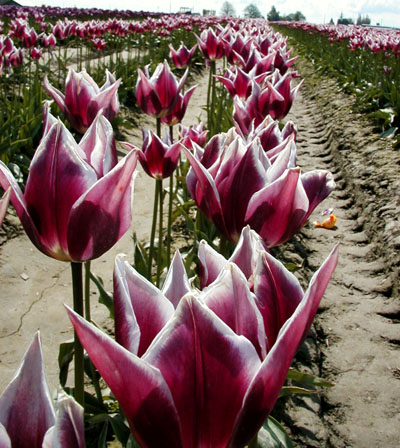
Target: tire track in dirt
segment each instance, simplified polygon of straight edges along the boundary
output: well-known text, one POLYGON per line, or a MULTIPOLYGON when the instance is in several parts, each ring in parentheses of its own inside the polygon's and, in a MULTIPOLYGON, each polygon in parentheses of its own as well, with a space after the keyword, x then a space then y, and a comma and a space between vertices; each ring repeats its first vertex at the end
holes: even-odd
POLYGON ((400 445, 400 316, 398 300, 393 297, 397 292, 398 259, 395 254, 398 218, 382 226, 375 220, 382 208, 391 211, 387 205, 391 195, 399 190, 397 180, 386 175, 383 164, 370 163, 378 149, 383 158, 386 150, 388 164, 393 157, 393 150, 387 149, 369 129, 354 123, 346 103, 333 103, 312 85, 299 92, 288 118, 298 126, 298 163, 303 172, 318 168, 331 170, 337 185, 335 191, 313 212, 308 224, 289 245, 306 257, 303 274, 309 278, 336 243, 340 242, 339 263, 322 302, 313 330, 296 358, 302 367, 335 383, 335 387, 324 392, 321 397, 310 397, 292 400, 289 404, 286 420, 300 446, 321 447, 396 447, 400 445), (316 229, 311 222, 321 220, 320 211, 332 206, 338 219, 336 230, 316 229), (372 232, 371 220, 375 221, 376 229, 372 232), (374 185, 385 187, 381 193, 374 185), (315 100, 316 95, 324 98, 319 102, 315 100), (369 131, 373 138, 366 139, 369 131), (354 175, 355 168, 358 172, 358 179, 354 175), (384 192, 388 197, 383 200, 384 192))

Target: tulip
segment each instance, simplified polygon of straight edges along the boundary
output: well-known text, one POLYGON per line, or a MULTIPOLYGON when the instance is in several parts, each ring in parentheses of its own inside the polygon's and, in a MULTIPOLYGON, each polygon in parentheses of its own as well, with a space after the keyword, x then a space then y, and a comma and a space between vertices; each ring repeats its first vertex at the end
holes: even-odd
MULTIPOLYGON (((142 128, 143 140, 142 150, 138 152, 138 157, 144 171, 151 177, 155 179, 163 179, 171 176, 177 166, 181 149, 180 142, 172 144, 167 133, 162 141, 152 130, 147 131, 142 128)), ((127 148, 133 150, 137 147, 128 143, 123 143, 127 148)))
POLYGON ((79 262, 97 258, 111 248, 121 237, 130 226, 131 218, 131 205, 133 189, 133 175, 137 160, 137 152, 133 151, 114 166, 114 150, 111 126, 103 116, 99 115, 88 130, 79 146, 63 123, 52 117, 45 120, 45 133, 33 157, 24 193, 11 173, 4 163, 0 162, 0 185, 5 189, 12 187, 11 201, 27 234, 35 246, 45 254, 58 260, 79 262))
POLYGON ((85 447, 83 420, 83 408, 70 397, 63 393, 59 395, 57 414, 54 410, 51 396, 48 387, 45 374, 39 333, 37 333, 25 354, 15 375, 0 397, 0 446, 6 448, 16 447, 23 448, 54 448, 58 447, 81 448, 85 447))
POLYGON ((50 84, 46 75, 43 81, 43 86, 45 90, 56 102, 66 117, 73 128, 78 132, 82 134, 89 128, 101 108, 103 110, 103 114, 109 121, 113 120, 119 111, 119 103, 117 91, 122 79, 116 81, 114 76, 106 69, 106 81, 103 86, 99 88, 95 82, 85 70, 77 73, 72 69, 69 69, 65 84, 65 95, 50 84))
POLYGON ((3 196, 0 200, 0 226, 1 226, 7 210, 9 204, 9 200, 11 192, 11 188, 8 188, 6 192, 5 192, 3 196))
POLYGON ((191 165, 187 178, 188 191, 200 209, 215 225, 221 234, 232 241, 237 241, 243 227, 248 224, 261 236, 268 247, 279 245, 291 238, 304 224, 314 208, 332 191, 335 185, 331 174, 323 170, 317 170, 301 175, 300 170, 293 165, 295 152, 294 142, 289 143, 276 157, 272 164, 264 152, 257 139, 246 147, 240 137, 230 138, 231 133, 225 135, 225 141, 220 137, 211 139, 204 150, 197 148, 196 156, 184 147, 184 151, 191 165))
MULTIPOLYGON (((247 279, 250 288, 253 289, 254 281, 254 276, 258 260, 261 253, 268 251, 261 237, 247 226, 242 229, 240 237, 234 251, 228 261, 234 263, 239 267, 247 279)), ((203 239, 199 244, 198 252, 199 270, 199 276, 201 288, 203 289, 215 281, 220 273, 226 266, 228 262, 225 257, 211 247, 203 239)))
POLYGON ((144 73, 140 68, 138 71, 139 75, 136 86, 136 98, 141 109, 148 115, 158 118, 168 115, 172 112, 179 98, 179 94, 182 89, 188 73, 188 68, 185 72, 179 83, 170 68, 166 60, 158 65, 151 77, 149 75, 148 68, 146 65, 144 73))
POLYGON ((208 61, 214 61, 220 59, 224 56, 224 43, 222 39, 218 36, 217 36, 212 28, 208 28, 207 30, 203 30, 200 36, 195 35, 198 42, 199 48, 204 57, 208 61))
POLYGON ((297 130, 291 120, 286 123, 282 130, 279 129, 279 123, 268 115, 255 129, 254 124, 254 120, 250 125, 249 129, 242 130, 239 123, 235 123, 236 130, 242 137, 247 145, 258 138, 263 149, 268 157, 271 159, 284 149, 290 140, 296 141, 297 130), (248 134, 246 138, 246 130, 248 134))
POLYGON ((251 95, 244 101, 237 97, 234 98, 234 108, 233 119, 237 122, 244 133, 247 134, 251 123, 254 119, 254 126, 258 126, 268 114, 274 119, 279 120, 285 117, 289 111, 291 107, 296 94, 302 83, 299 83, 295 88, 291 89, 290 84, 292 74, 288 72, 282 77, 277 69, 274 74, 266 78, 264 86, 260 86, 254 81, 251 95))
MULTIPOLYGON (((159 208, 159 239, 157 273, 157 285, 159 284, 161 272, 161 267, 162 247, 161 243, 163 236, 163 202, 164 198, 162 180, 169 177, 170 179, 167 240, 167 265, 170 261, 171 225, 172 227, 172 202, 173 180, 172 175, 178 165, 181 148, 180 142, 172 144, 168 135, 166 135, 163 141, 151 131, 147 131, 143 130, 143 142, 142 151, 138 152, 139 161, 147 174, 156 180, 156 184, 154 200, 153 218, 151 231, 148 264, 148 277, 150 278, 151 274, 153 255, 157 217, 157 208, 159 208)), ((134 146, 128 143, 124 144, 130 149, 134 149, 134 146)))
POLYGON ((191 149, 192 149, 192 142, 196 143, 197 145, 201 147, 205 145, 207 139, 207 135, 208 131, 204 129, 204 122, 202 122, 197 125, 194 125, 190 127, 187 127, 181 124, 180 127, 180 135, 182 140, 182 144, 191 149))
POLYGON ((223 83, 229 94, 233 97, 237 96, 245 101, 249 97, 252 92, 252 86, 254 81, 260 83, 266 76, 266 74, 262 74, 257 76, 258 77, 253 77, 245 72, 239 67, 236 67, 234 71, 228 69, 227 73, 223 76, 216 76, 217 79, 223 83))
POLYGON ((169 45, 170 53, 170 57, 177 68, 186 68, 190 63, 197 48, 197 45, 195 45, 189 50, 181 41, 181 46, 176 51, 170 43, 169 45))
POLYGON ((116 257, 114 272, 114 301, 115 333, 117 342, 133 353, 139 356, 143 355, 155 337, 161 330, 173 314, 175 309, 184 295, 192 290, 179 251, 177 251, 169 269, 162 290, 160 290, 144 277, 137 273, 121 254, 116 257))
MULTIPOLYGON (((121 289, 123 303, 117 305, 120 313, 127 316, 124 322, 124 335, 136 344, 141 342, 140 321, 150 324, 154 334, 146 333, 147 341, 143 353, 124 347, 70 310, 70 318, 88 354, 117 399, 129 423, 132 432, 141 446, 149 448, 162 446, 175 447, 197 447, 229 448, 245 446, 254 437, 274 406, 296 351, 308 331, 337 262, 337 249, 335 249, 312 278, 309 287, 295 307, 290 306, 291 298, 287 296, 281 305, 286 307, 285 321, 279 320, 275 323, 280 329, 274 341, 269 341, 264 322, 271 323, 276 316, 275 291, 266 287, 262 290, 266 295, 263 305, 271 308, 264 320, 256 304, 258 298, 248 289, 247 280, 236 264, 229 263, 212 285, 201 293, 189 293, 182 297, 174 311, 172 305, 150 290, 146 295, 133 284, 130 290, 126 286, 121 289)), ((286 278, 285 268, 279 264, 273 273, 283 284, 281 295, 289 294, 296 289, 286 278)))
POLYGON ((161 118, 161 122, 169 126, 173 126, 180 123, 183 119, 187 109, 188 103, 197 86, 197 85, 187 90, 184 95, 178 93, 178 98, 174 108, 169 114, 161 118))
POLYGON ((248 35, 245 39, 240 33, 230 34, 229 40, 224 39, 224 45, 225 53, 227 60, 230 64, 238 64, 242 65, 244 60, 248 58, 253 41, 252 37, 248 35))

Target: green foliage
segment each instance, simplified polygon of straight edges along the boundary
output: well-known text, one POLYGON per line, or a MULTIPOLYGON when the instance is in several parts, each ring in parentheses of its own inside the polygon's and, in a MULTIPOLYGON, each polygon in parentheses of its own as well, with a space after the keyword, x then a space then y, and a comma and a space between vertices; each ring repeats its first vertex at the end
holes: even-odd
POLYGON ((347 93, 354 95, 355 99, 355 107, 357 111, 364 113, 376 123, 378 132, 382 138, 392 138, 394 147, 398 146, 400 123, 400 59, 392 52, 387 51, 375 52, 360 48, 350 49, 348 40, 330 42, 323 33, 305 31, 299 28, 292 28, 281 25, 273 25, 276 29, 290 37, 290 42, 296 49, 297 53, 302 55, 311 61, 315 67, 318 74, 325 75, 336 78, 340 87, 347 93))
POLYGON ((258 436, 257 447, 260 448, 294 448, 294 447, 288 435, 283 427, 277 420, 270 416, 268 418, 259 432, 258 436))
POLYGON ((263 17, 258 7, 253 3, 251 3, 245 7, 243 12, 245 17, 250 18, 263 18, 263 17))

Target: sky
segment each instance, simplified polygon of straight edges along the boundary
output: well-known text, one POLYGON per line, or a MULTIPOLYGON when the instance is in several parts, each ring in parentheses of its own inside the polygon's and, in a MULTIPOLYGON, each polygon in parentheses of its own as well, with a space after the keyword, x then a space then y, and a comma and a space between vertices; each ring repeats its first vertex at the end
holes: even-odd
MULTIPOLYGON (((336 22, 342 12, 345 18, 352 18, 355 22, 359 14, 369 16, 373 25, 378 24, 386 26, 400 27, 400 0, 366 0, 362 1, 340 0, 308 0, 304 1, 296 0, 275 0, 271 1, 259 0, 230 0, 236 11, 236 15, 242 15, 244 8, 251 3, 256 4, 261 12, 265 17, 273 5, 281 15, 301 11, 306 18, 307 22, 316 23, 327 23, 332 18, 336 22)), ((89 7, 94 7, 108 9, 125 9, 164 12, 178 12, 181 7, 193 8, 193 12, 201 13, 203 9, 215 10, 219 14, 223 1, 207 0, 148 0, 144 2, 140 0, 120 0, 116 2, 112 0, 25 0, 20 0, 22 4, 38 5, 45 4, 55 6, 68 7, 75 6, 84 8, 89 7)))

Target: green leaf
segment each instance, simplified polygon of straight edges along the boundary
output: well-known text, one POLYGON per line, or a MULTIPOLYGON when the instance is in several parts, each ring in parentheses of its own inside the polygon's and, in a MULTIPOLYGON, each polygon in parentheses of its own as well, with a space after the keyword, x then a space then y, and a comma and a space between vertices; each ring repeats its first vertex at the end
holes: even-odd
POLYGON ((100 303, 106 306, 110 314, 110 318, 114 319, 114 316, 113 295, 105 290, 103 282, 101 278, 95 274, 94 275, 91 271, 90 276, 91 280, 94 282, 98 289, 99 295, 99 303, 100 303))
POLYGON ((317 393, 317 391, 294 386, 283 386, 280 392, 279 397, 280 398, 285 396, 300 395, 309 395, 317 393))
POLYGON ((258 434, 258 448, 294 448, 294 447, 290 439, 282 425, 275 419, 273 417, 269 416, 261 429, 258 434))
POLYGON ((59 348, 58 363, 60 371, 59 376, 60 386, 64 387, 67 381, 69 365, 73 358, 74 352, 74 340, 69 340, 60 344, 59 348))
POLYGON ((326 380, 311 374, 304 373, 291 368, 287 374, 287 378, 292 380, 303 385, 321 387, 333 387, 335 383, 332 383, 326 380))
POLYGON ((107 438, 108 426, 108 422, 106 421, 103 426, 101 432, 99 436, 98 441, 97 447, 100 448, 107 448, 107 438))
POLYGON ((134 261, 133 266, 137 272, 147 278, 148 266, 149 258, 148 253, 145 246, 141 242, 137 240, 136 234, 135 232, 133 236, 134 252, 134 261))
POLYGON ((124 418, 119 413, 111 417, 110 415, 110 422, 112 426, 114 433, 119 441, 121 442, 124 447, 127 443, 130 435, 130 431, 129 427, 125 424, 124 418))
POLYGON ((131 434, 126 445, 126 448, 141 448, 139 444, 136 441, 132 435, 131 434))
POLYGON ((380 134, 380 138, 393 138, 396 133, 398 129, 397 127, 392 127, 388 129, 380 134))

